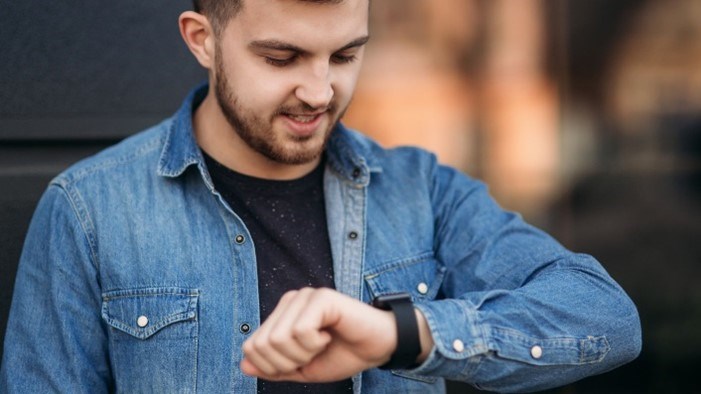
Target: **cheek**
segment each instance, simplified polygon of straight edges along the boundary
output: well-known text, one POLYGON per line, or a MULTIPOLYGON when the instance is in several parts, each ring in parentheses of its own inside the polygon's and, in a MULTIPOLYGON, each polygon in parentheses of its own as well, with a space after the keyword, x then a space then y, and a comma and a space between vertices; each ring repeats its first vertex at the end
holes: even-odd
POLYGON ((283 78, 267 77, 261 75, 255 83, 255 91, 251 92, 252 99, 263 105, 271 105, 278 106, 287 100, 293 90, 289 85, 289 81, 287 81, 283 78))
POLYGON ((347 103, 351 98, 354 92, 358 78, 358 72, 348 72, 340 75, 337 79, 335 91, 336 99, 341 103, 347 103))
POLYGON ((240 106, 259 112, 270 112, 276 110, 286 99, 289 95, 290 91, 289 84, 289 78, 285 78, 279 73, 270 73, 265 64, 260 64, 249 61, 240 61, 236 62, 230 59, 230 66, 227 70, 227 75, 231 92, 238 98, 240 106))

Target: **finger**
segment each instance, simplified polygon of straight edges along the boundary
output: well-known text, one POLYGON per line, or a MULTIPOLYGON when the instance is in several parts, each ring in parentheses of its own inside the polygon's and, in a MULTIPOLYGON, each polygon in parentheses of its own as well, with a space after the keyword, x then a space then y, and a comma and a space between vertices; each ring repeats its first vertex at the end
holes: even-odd
POLYGON ((315 355, 324 350, 334 338, 332 336, 328 331, 320 330, 313 326, 311 328, 308 323, 299 322, 301 323, 295 325, 292 329, 295 340, 306 352, 315 355))
POLYGON ((300 382, 310 382, 310 380, 298 371, 293 371, 293 372, 274 375, 253 375, 259 378, 271 381, 277 381, 300 382))
POLYGON ((274 374, 270 375, 259 369, 254 365, 248 359, 244 358, 241 362, 240 367, 243 373, 247 375, 256 377, 272 381, 296 381, 300 382, 306 380, 301 373, 297 370, 291 372, 274 374))
MULTIPOLYGON (((299 333, 296 328, 299 322, 307 319, 303 313, 306 308, 310 298, 317 290, 306 288, 298 291, 294 299, 290 302, 286 304, 284 312, 280 314, 272 329, 269 330, 268 339, 272 347, 276 350, 297 363, 301 366, 309 362, 319 351, 323 350, 323 346, 305 346, 307 342, 301 342, 298 338, 299 333)), ((311 332, 306 333, 306 335, 313 335, 318 334, 318 327, 310 326, 303 327, 311 332)))
POLYGON ((251 376, 261 377, 264 373, 264 372, 254 365, 251 361, 244 357, 241 361, 240 366, 240 368, 244 374, 251 376))
POLYGON ((289 291, 282 296, 276 307, 266 320, 244 343, 242 347, 245 358, 249 364, 261 372, 268 375, 278 373, 278 368, 288 369, 294 367, 291 365, 286 365, 273 361, 282 357, 273 353, 267 347, 267 340, 269 332, 285 309, 285 306, 293 300, 297 291, 289 291))
POLYGON ((276 375, 293 371, 298 368, 298 364, 283 355, 270 346, 266 338, 259 338, 251 338, 243 343, 243 348, 244 358, 260 371, 267 375, 276 375))
POLYGON ((303 308, 299 313, 299 317, 294 321, 291 329, 294 337, 298 343, 306 349, 311 352, 317 353, 323 350, 330 342, 333 338, 329 331, 333 326, 338 314, 336 310, 345 300, 341 294, 335 291, 328 289, 318 289, 308 296, 309 297, 303 308))
POLYGON ((261 325, 258 330, 256 330, 252 336, 259 335, 267 336, 271 329, 276 326, 278 320, 285 312, 288 308, 288 305, 296 298, 298 294, 298 290, 293 290, 285 293, 278 302, 278 303, 271 313, 261 325))
POLYGON ((289 373, 310 361, 314 355, 303 348, 294 340, 290 331, 290 325, 294 322, 313 289, 303 289, 299 291, 290 291, 285 294, 269 317, 244 345, 244 353, 253 364, 267 374, 289 373))

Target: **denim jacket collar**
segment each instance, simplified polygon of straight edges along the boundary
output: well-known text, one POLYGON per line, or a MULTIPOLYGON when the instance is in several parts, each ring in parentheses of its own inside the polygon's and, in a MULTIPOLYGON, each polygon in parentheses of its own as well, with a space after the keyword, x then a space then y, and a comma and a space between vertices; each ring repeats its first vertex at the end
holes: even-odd
POLYGON ((193 125, 192 115, 195 108, 205 99, 208 89, 207 84, 204 84, 191 91, 173 118, 166 136, 159 160, 157 173, 161 176, 174 178, 182 175, 190 165, 197 164, 200 169, 204 168, 204 160, 200 150, 195 139, 193 125))
POLYGON ((338 123, 331 136, 328 142, 327 149, 328 160, 329 166, 343 178, 359 186, 368 186, 370 179, 370 173, 383 171, 366 140, 360 138, 340 123, 338 123))
MULTIPOLYGON (((204 84, 192 90, 173 118, 164 143, 157 170, 158 175, 168 177, 177 177, 183 174, 190 165, 197 165, 206 183, 211 183, 205 166, 203 157, 195 139, 192 115, 197 107, 205 99, 208 89, 208 84, 204 84)), ((359 186, 368 186, 371 172, 381 172, 381 167, 376 164, 377 161, 367 142, 339 123, 333 131, 327 146, 328 163, 333 170, 343 178, 359 186)))

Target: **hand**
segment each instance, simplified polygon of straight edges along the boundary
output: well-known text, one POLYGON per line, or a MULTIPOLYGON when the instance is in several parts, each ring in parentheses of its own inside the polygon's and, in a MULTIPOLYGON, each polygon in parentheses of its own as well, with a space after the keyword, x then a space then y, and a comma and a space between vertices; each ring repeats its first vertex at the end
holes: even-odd
POLYGON ((261 326, 243 345, 244 358, 241 364, 242 372, 268 380, 279 380, 313 382, 324 382, 342 380, 367 369, 381 365, 388 361, 397 346, 396 320, 391 312, 380 310, 331 289, 319 289, 306 288, 286 293, 268 318, 261 326))

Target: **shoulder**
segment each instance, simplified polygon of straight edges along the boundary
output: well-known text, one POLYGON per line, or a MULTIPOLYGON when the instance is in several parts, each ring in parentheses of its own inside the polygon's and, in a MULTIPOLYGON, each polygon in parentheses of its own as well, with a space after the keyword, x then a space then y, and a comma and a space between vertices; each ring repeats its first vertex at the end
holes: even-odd
POLYGON ((384 186, 395 188, 400 185, 403 190, 427 191, 432 194, 440 194, 450 191, 461 191, 461 193, 469 193, 487 186, 481 181, 474 178, 460 170, 440 163, 435 154, 423 148, 414 146, 383 147, 375 141, 357 131, 342 127, 339 131, 339 138, 344 139, 344 144, 336 144, 351 146, 353 152, 365 160, 371 172, 374 172, 373 181, 374 186, 384 186))
POLYGON ((166 139, 168 130, 173 122, 172 118, 167 118, 159 124, 130 136, 118 143, 101 151, 94 155, 78 161, 62 172, 52 180, 51 184, 66 188, 81 183, 89 182, 89 179, 116 176, 121 173, 133 171, 137 169, 142 170, 151 169, 154 173, 157 167, 159 155, 166 139))
POLYGON ((370 167, 381 167, 383 171, 395 168, 405 171, 409 168, 421 168, 425 170, 435 170, 438 165, 438 161, 435 154, 423 148, 415 146, 407 146, 385 147, 381 146, 378 142, 358 131, 350 128, 343 127, 338 130, 338 138, 343 141, 337 146, 346 147, 365 159, 367 163, 370 167))

